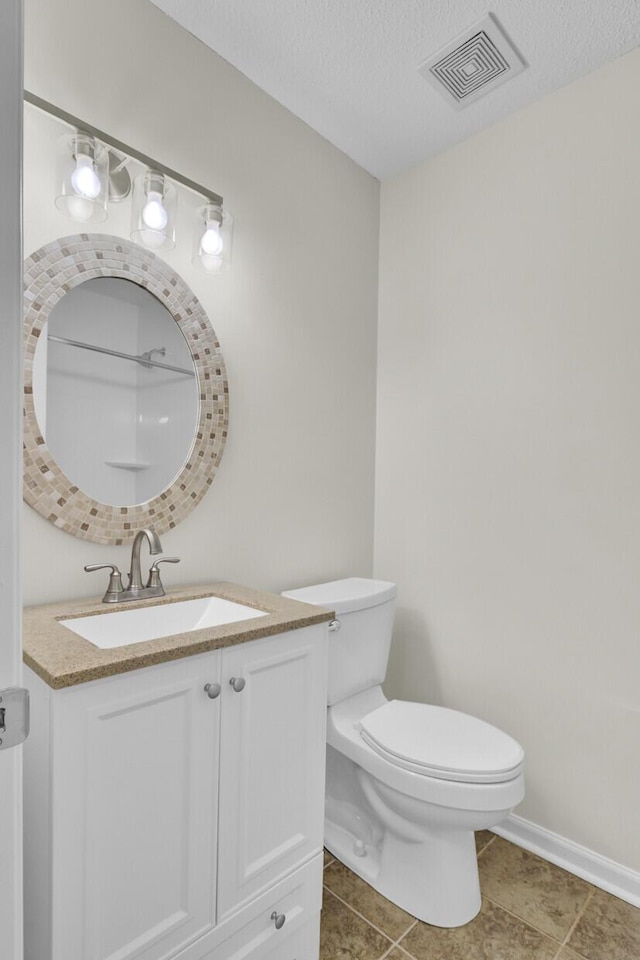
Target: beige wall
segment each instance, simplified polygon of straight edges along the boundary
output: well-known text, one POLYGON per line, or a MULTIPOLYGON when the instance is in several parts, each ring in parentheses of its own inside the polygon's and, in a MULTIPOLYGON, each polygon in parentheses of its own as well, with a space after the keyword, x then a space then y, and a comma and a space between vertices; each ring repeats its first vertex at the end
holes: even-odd
POLYGON ((399 582, 400 606, 389 691, 408 698, 427 699, 472 712, 506 729, 522 742, 527 754, 527 796, 518 814, 634 869, 639 869, 640 617, 640 137, 638 123, 639 50, 382 187, 375 574, 399 582))
MULTIPOLYGON (((26 87, 223 194, 235 218, 234 264, 230 277, 215 282, 191 268, 191 235, 165 259, 185 277, 207 309, 221 342, 229 373, 231 405, 230 435, 223 461, 212 489, 188 519, 162 539, 166 552, 183 557, 181 565, 166 571, 165 582, 175 584, 222 578, 277 590, 327 578, 372 572, 378 204, 379 186, 376 181, 145 0, 26 0, 26 87)), ((82 573, 84 563, 113 560, 127 570, 128 549, 103 547, 66 536, 25 506, 23 548, 26 603, 101 593, 102 576, 82 573)), ((25 253, 59 236, 81 231, 79 226, 57 214, 53 206, 53 172, 50 150, 57 127, 28 107, 26 111, 25 197, 25 253)), ((95 229, 128 236, 128 211, 114 208, 109 220, 95 229)))

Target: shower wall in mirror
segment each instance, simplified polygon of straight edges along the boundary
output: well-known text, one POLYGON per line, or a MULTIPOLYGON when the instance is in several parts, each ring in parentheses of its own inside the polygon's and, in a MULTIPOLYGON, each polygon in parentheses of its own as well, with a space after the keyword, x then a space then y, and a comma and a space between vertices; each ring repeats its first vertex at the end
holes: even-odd
POLYGON ((69 291, 54 307, 39 339, 34 358, 34 407, 43 437, 53 457, 68 478, 91 497, 104 503, 131 505, 146 502, 171 483, 188 457, 198 420, 198 391, 194 365, 185 339, 168 310, 145 289, 130 281, 111 277, 89 280, 69 291))

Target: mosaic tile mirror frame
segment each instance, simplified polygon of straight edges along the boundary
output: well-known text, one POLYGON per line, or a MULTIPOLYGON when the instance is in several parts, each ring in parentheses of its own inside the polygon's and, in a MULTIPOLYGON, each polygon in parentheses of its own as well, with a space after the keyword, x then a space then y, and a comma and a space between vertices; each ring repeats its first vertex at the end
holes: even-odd
POLYGON ((141 526, 151 526, 160 534, 174 527, 186 517, 200 501, 212 483, 223 453, 228 429, 228 386, 223 356, 214 330, 201 303, 182 278, 157 256, 141 247, 109 235, 81 234, 60 239, 39 248, 24 263, 25 300, 24 305, 25 350, 24 367, 24 499, 34 509, 58 528, 76 537, 99 543, 118 545, 130 541, 141 526), (91 278, 115 277, 134 282, 149 291, 165 306, 181 330, 192 356, 198 386, 199 416, 190 453, 174 481, 157 495, 143 503, 127 506, 104 504, 90 497, 65 475, 48 448, 39 426, 34 405, 33 376, 36 347, 53 308, 68 291, 91 278))

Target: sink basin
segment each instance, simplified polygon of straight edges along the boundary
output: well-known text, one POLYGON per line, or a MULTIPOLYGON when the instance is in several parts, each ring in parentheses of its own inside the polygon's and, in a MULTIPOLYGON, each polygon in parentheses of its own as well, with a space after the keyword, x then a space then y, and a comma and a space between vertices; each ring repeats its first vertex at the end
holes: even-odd
POLYGON ((168 603, 128 610, 101 613, 91 616, 59 620, 61 624, 101 649, 109 649, 174 635, 266 616, 266 612, 218 597, 213 596, 198 599, 168 603))

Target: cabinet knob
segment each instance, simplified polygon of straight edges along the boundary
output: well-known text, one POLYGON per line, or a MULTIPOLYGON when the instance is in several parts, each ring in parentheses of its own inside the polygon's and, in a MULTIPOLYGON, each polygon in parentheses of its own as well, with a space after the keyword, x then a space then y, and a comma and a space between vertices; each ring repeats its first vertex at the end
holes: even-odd
POLYGON ((219 696, 221 692, 221 688, 220 684, 216 683, 208 683, 204 685, 204 690, 207 694, 210 699, 215 699, 219 696))
POLYGON ((279 914, 274 910, 271 915, 270 919, 274 921, 275 926, 278 930, 282 928, 285 922, 286 918, 285 914, 279 914))
POLYGON ((341 621, 338 619, 333 619, 328 623, 328 628, 330 632, 338 632, 341 628, 341 621))
POLYGON ((234 691, 237 693, 241 692, 244 688, 246 683, 245 679, 240 677, 238 678, 232 677, 229 682, 234 691))

